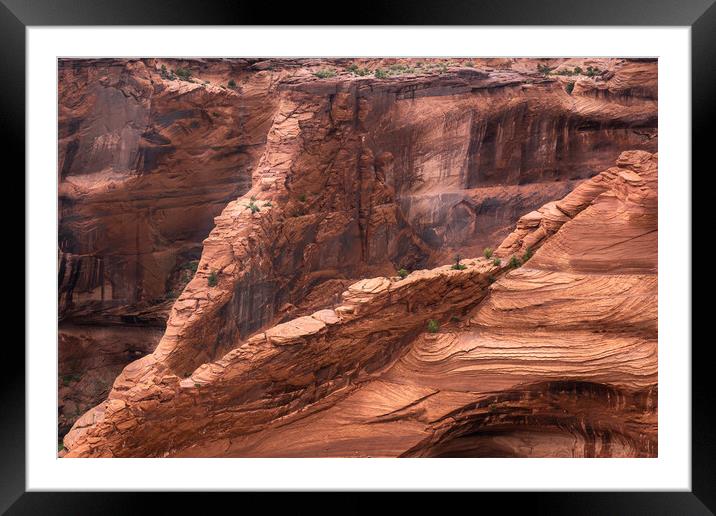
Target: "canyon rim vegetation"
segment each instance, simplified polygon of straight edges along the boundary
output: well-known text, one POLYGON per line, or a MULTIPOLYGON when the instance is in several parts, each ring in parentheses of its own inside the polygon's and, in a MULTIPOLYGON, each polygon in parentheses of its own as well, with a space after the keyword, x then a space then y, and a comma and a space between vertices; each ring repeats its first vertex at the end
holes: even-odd
POLYGON ((496 58, 146 59, 60 59, 58 63, 58 368, 58 455, 64 457, 657 457, 657 211, 658 185, 657 60, 618 58, 496 58))

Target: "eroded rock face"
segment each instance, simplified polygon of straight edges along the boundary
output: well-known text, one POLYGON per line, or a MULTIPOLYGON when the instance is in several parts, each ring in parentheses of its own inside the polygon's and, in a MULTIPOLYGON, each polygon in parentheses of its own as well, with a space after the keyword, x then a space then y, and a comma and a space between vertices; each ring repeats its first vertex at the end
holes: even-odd
MULTIPOLYGON (((230 201, 251 187, 251 171, 261 153, 274 109, 271 76, 248 71, 249 63, 242 61, 192 61, 190 67, 210 80, 209 84, 163 78, 160 60, 61 60, 59 66, 59 284, 60 356, 74 339, 73 326, 82 325, 83 355, 75 358, 82 364, 111 363, 121 368, 135 358, 135 351, 152 352, 164 328, 170 307, 192 275, 201 252, 201 243, 213 226, 213 219, 230 201), (233 90, 220 86, 228 76, 235 77, 240 86, 233 90), (137 329, 146 328, 142 344, 137 344, 137 329)), ((72 414, 92 407, 105 395, 117 373, 85 376, 86 368, 64 368, 61 359, 60 374, 72 378, 60 391, 61 420, 75 421, 72 414)))
POLYGON ((119 375, 126 364, 153 351, 163 334, 163 327, 139 326, 104 326, 88 325, 84 326, 63 324, 59 336, 58 392, 59 398, 59 432, 64 435, 79 416, 96 405, 98 401, 106 398, 115 379, 119 375))
POLYGON ((272 238, 282 210, 257 198, 258 213, 235 202, 227 207, 205 245, 198 272, 174 305, 166 333, 155 352, 129 365, 117 379, 107 401, 81 417, 64 440, 71 456, 655 456, 657 412, 657 156, 646 151, 622 152, 617 164, 581 184, 565 197, 524 216, 491 258, 463 260, 462 267, 447 266, 414 272, 406 278, 379 277, 354 283, 343 294, 339 305, 244 336, 241 329, 227 333, 221 313, 237 299, 236 287, 270 261, 258 238, 272 238), (200 332, 225 337, 211 352, 200 332), (441 322, 437 333, 425 333, 429 319, 441 322), (216 285, 207 288, 212 270, 220 271, 216 285), (526 262, 520 267, 510 265, 512 255, 526 262))
MULTIPOLYGON (((551 66, 597 65, 603 73, 593 78, 536 74, 534 60, 476 60, 468 66, 418 66, 418 60, 85 60, 60 63, 60 243, 59 262, 61 347, 72 338, 71 327, 83 325, 82 363, 119 363, 156 349, 153 355, 127 369, 149 375, 190 374, 200 365, 216 360, 258 331, 340 303, 340 293, 358 278, 394 274, 401 266, 413 270, 449 262, 456 253, 473 257, 504 239, 518 217, 562 196, 610 163, 625 148, 656 150, 656 63, 624 60, 544 60, 551 66), (372 68, 410 65, 414 68, 383 79, 350 73, 350 65, 372 68), (171 69, 190 69, 194 83, 171 76, 171 69), (312 74, 329 66, 338 74, 321 80, 312 74), (136 343, 139 329, 147 328, 145 345, 136 343), (576 82, 571 94, 565 90, 567 82, 576 82), (100 328, 112 325, 111 335, 100 328)), ((61 369, 70 380, 61 392, 62 429, 109 391, 111 373, 91 376, 92 390, 76 368, 61 369)), ((125 388, 122 374, 115 383, 115 390, 125 388)))
MULTIPOLYGON (((213 226, 213 219, 230 201, 251 188, 251 171, 262 150, 274 108, 269 77, 251 74, 251 82, 239 91, 221 88, 216 82, 208 84, 162 79, 158 60, 117 61, 111 60, 64 60, 60 62, 59 120, 60 226, 60 319, 100 316, 120 306, 122 315, 128 307, 159 305, 176 285, 171 285, 172 273, 201 254, 201 243, 213 226)), ((238 62, 231 70, 238 79, 246 74, 238 62)))

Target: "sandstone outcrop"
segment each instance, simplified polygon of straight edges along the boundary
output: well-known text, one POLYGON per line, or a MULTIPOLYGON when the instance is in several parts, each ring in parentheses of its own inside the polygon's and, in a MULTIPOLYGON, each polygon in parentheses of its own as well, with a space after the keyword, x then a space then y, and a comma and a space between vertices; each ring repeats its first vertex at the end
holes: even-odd
MULTIPOLYGON (((133 456, 656 456, 657 452, 657 156, 647 151, 623 152, 614 166, 581 183, 566 196, 522 217, 491 258, 464 259, 460 264, 416 271, 405 277, 379 277, 352 283, 336 305, 273 325, 271 315, 256 323, 257 306, 269 306, 256 288, 267 278, 275 249, 260 242, 279 242, 283 211, 292 207, 290 193, 277 195, 281 206, 262 200, 280 182, 226 208, 206 242, 197 272, 173 307, 164 337, 153 353, 130 364, 117 379, 107 400, 81 417, 64 440, 70 457, 133 456)), ((268 144, 286 151, 285 127, 276 123, 268 144)), ((278 164, 256 167, 255 186, 274 173, 278 164)), ((374 162, 364 151, 356 164, 374 162)), ((392 192, 377 194, 391 206, 392 192)))
MULTIPOLYGON (((60 64, 59 234, 60 336, 60 433, 80 414, 106 397, 121 366, 152 351, 145 360, 131 364, 127 370, 183 375, 220 358, 242 340, 279 323, 335 306, 346 287, 362 277, 393 275, 398 268, 421 269, 449 262, 455 254, 478 257, 484 247, 502 241, 518 217, 563 196, 612 162, 623 149, 656 150, 656 62, 612 59, 542 61, 554 69, 596 66, 600 75, 567 76, 538 74, 534 60, 504 59, 466 62, 405 59, 263 60, 254 59, 142 60, 63 60, 60 64), (384 77, 355 70, 386 70, 384 77)), ((122 374, 113 389, 124 389, 122 374)))
POLYGON ((60 430, 75 418, 77 409, 83 412, 107 395, 113 377, 139 352, 143 355, 153 350, 163 332, 169 309, 193 271, 194 264, 201 254, 201 243, 213 226, 213 218, 231 201, 251 186, 251 171, 263 147, 272 112, 271 78, 246 71, 248 64, 240 62, 193 62, 193 67, 240 78, 251 76, 240 92, 220 88, 217 75, 209 85, 162 79, 159 60, 99 60, 59 60, 59 264, 60 356, 64 355, 64 343, 73 341, 78 326, 82 331, 84 356, 75 355, 72 361, 60 360, 60 430), (102 362, 117 364, 110 375, 85 374, 89 367, 102 362))

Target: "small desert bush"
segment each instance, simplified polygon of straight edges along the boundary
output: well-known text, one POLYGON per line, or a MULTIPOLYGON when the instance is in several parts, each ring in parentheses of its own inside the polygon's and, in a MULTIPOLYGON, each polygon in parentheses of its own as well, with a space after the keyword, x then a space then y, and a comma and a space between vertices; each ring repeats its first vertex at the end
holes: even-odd
POLYGON ((227 84, 228 87, 232 89, 235 89, 237 85, 234 79, 230 79, 227 84))
POLYGON ((566 84, 565 89, 566 92, 571 95, 574 89, 575 83, 572 81, 571 81, 566 84))
POLYGON ((314 71, 314 76, 315 76, 322 79, 334 77, 336 74, 335 70, 329 69, 322 69, 315 72, 314 71))
POLYGON ((488 247, 483 250, 484 257, 488 259, 492 257, 493 253, 493 249, 489 247, 488 247))
POLYGON ((512 268, 517 268, 521 266, 522 264, 519 258, 514 255, 510 258, 509 265, 512 268))
POLYGON ((525 251, 522 257, 522 261, 523 263, 528 261, 533 255, 532 247, 528 246, 525 251))
POLYGON ((492 262, 494 266, 500 266, 501 264, 501 259, 499 257, 495 257, 492 262))
POLYGON ((411 74, 416 73, 416 68, 403 64, 393 64, 388 67, 388 75, 396 75, 411 74))
POLYGON ((359 76, 365 76, 369 74, 370 70, 366 68, 359 67, 359 66, 355 64, 351 64, 351 65, 347 67, 347 69, 351 74, 359 76))
POLYGON ((553 69, 548 66, 538 62, 537 67, 538 72, 544 75, 549 75, 553 69))
POLYGON ((409 274, 409 272, 404 268, 402 268, 397 271, 397 275, 402 279, 405 279, 409 274))
POLYGON ((567 68, 555 72, 556 75, 567 76, 571 76, 578 75, 582 74, 582 70, 580 67, 576 67, 572 70, 571 70, 567 68))
POLYGON ((183 68, 179 68, 174 71, 174 72, 179 79, 190 82, 192 74, 190 70, 183 68))
POLYGON ((167 80, 173 80, 177 79, 177 75, 176 75, 174 70, 168 70, 164 64, 161 67, 160 74, 161 78, 167 80))
POLYGON ((455 264, 451 265, 451 269, 456 270, 464 270, 468 267, 465 265, 460 263, 461 259, 461 257, 458 253, 455 258, 455 264))
POLYGON ((374 71, 374 76, 379 79, 383 79, 388 77, 388 72, 382 69, 378 69, 374 71))
POLYGON ((439 325, 437 321, 433 319, 430 319, 427 324, 427 331, 430 333, 437 333, 439 329, 439 325))
POLYGON ((249 209, 250 210, 252 214, 260 211, 260 207, 256 204, 256 198, 255 196, 251 196, 249 200, 249 202, 245 207, 249 209))
POLYGON ((213 271, 209 274, 208 279, 208 286, 211 287, 215 287, 218 283, 218 279, 217 275, 215 271, 213 271))

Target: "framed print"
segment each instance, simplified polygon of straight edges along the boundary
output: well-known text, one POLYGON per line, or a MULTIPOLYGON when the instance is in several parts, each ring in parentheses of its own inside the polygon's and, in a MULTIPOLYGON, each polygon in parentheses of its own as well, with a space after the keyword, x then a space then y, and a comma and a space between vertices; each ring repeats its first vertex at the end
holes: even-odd
POLYGON ((10 514, 99 512, 140 509, 144 500, 129 493, 90 494, 94 491, 290 491, 465 491, 464 496, 512 496, 527 509, 538 503, 551 513, 712 513, 713 452, 703 346, 691 338, 691 171, 705 154, 705 124, 712 119, 716 9, 711 2, 615 2, 610 10, 583 2, 508 2, 487 10, 481 3, 442 7, 392 4, 359 13, 350 25, 319 24, 302 12, 219 2, 210 9, 187 3, 15 2, 3 0, 3 49, 8 72, 2 100, 10 149, 24 165, 26 214, 26 349, 5 389, 3 507, 10 514))

